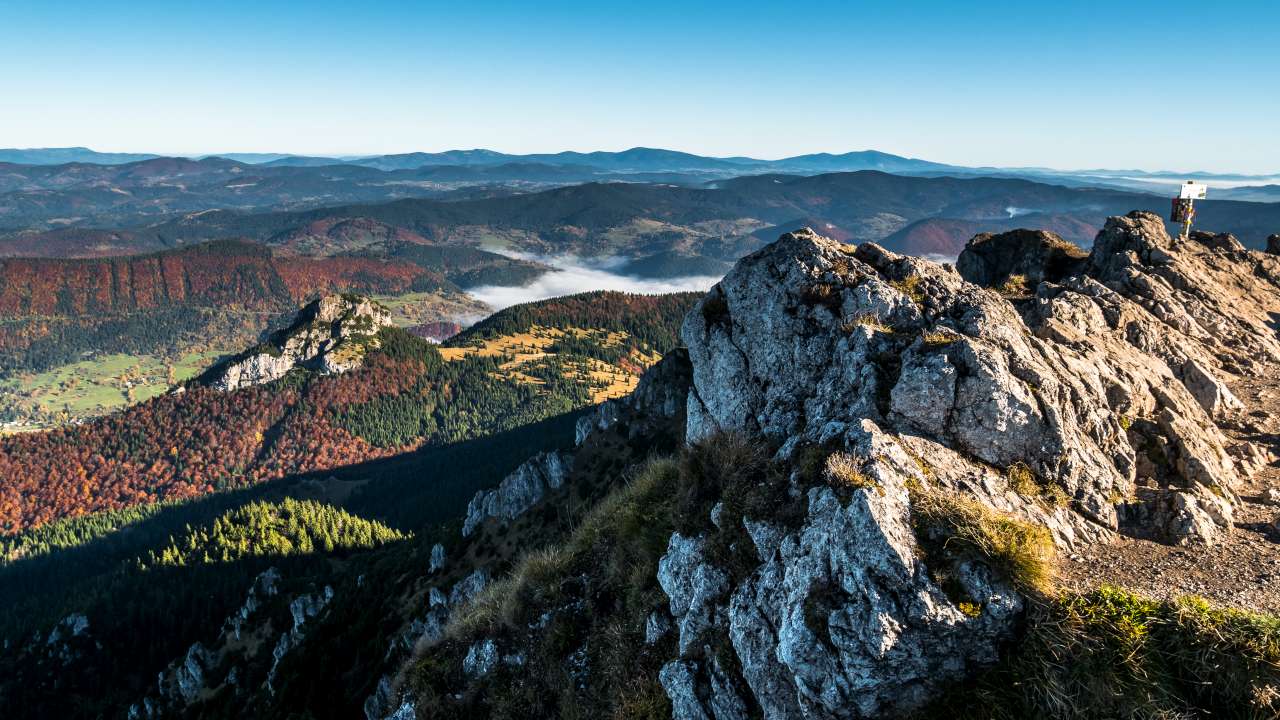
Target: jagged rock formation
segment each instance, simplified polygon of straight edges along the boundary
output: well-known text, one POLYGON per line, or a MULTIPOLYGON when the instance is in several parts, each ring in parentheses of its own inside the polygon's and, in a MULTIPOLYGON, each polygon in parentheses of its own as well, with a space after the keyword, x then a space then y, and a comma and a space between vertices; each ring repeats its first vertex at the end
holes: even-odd
POLYGON ((292 625, 275 631, 263 611, 268 601, 280 594, 281 574, 274 566, 259 574, 252 583, 240 608, 225 619, 218 636, 208 643, 196 642, 159 674, 155 691, 129 707, 127 715, 131 720, 165 717, 181 713, 219 688, 230 687, 239 693, 250 692, 244 671, 249 659, 246 655, 256 648, 271 648, 271 663, 262 686, 270 693, 280 661, 305 639, 305 624, 322 611, 333 598, 333 589, 327 585, 320 591, 295 596, 287 606, 292 625), (269 640, 276 632, 278 637, 273 645, 269 640))
POLYGON ((1036 233, 979 238, 959 261, 961 270, 988 284, 1002 284, 1012 272, 1046 279, 1019 308, 933 263, 894 255, 870 243, 854 249, 800 231, 743 260, 688 317, 683 333, 694 365, 688 428, 690 442, 729 430, 767 439, 783 458, 808 445, 838 446, 851 453, 879 491, 857 493, 846 509, 820 489, 809 490, 805 523, 790 533, 747 525, 763 563, 746 582, 730 589, 677 537, 663 562, 701 580, 696 601, 688 600, 688 582, 663 581, 681 630, 680 655, 663 675, 688 681, 665 683, 679 717, 700 698, 702 713, 715 717, 720 673, 685 637, 690 624, 728 623, 744 681, 767 717, 871 717, 910 710, 944 683, 993 658, 997 641, 1011 630, 1021 605, 1018 594, 977 565, 957 574, 983 610, 969 618, 930 581, 906 520, 910 485, 956 492, 1049 528, 1064 547, 1102 541, 1121 528, 1181 542, 1209 542, 1231 527, 1231 505, 1242 469, 1215 423, 1240 407, 1221 377, 1280 357, 1267 314, 1280 307, 1275 261, 1246 251, 1229 236, 1198 235, 1186 244, 1169 239, 1158 216, 1138 213, 1108 221, 1086 262, 1067 249, 1031 253, 1001 263, 999 250, 1051 245, 1036 233), (840 588, 824 619, 831 640, 824 642, 797 615, 821 588, 840 588), (1064 276, 1062 258, 1069 257, 1080 273, 1064 276), (1046 490, 1063 500, 1054 504, 1036 496, 1046 490))
POLYGON ((483 522, 491 518, 507 521, 515 518, 541 500, 546 492, 560 488, 571 464, 571 457, 554 451, 538 455, 523 464, 501 481, 495 490, 478 492, 469 504, 462 531, 463 537, 468 536, 483 522))
POLYGON ((333 598, 334 592, 332 587, 326 585, 322 591, 298 596, 290 603, 289 608, 292 624, 288 631, 281 634, 272 652, 273 662, 267 676, 266 687, 274 692, 274 682, 280 661, 292 650, 298 646, 306 636, 306 625, 309 620, 319 614, 333 598))
MULTIPOLYGON (((690 446, 659 498, 666 543, 653 556, 660 602, 631 609, 608 630, 662 656, 652 671, 677 720, 894 717, 920 709, 953 684, 997 661, 1041 582, 984 554, 953 549, 957 523, 996 517, 1034 538, 1073 552, 1129 532, 1181 544, 1212 543, 1231 530, 1237 488, 1266 459, 1247 443, 1234 444, 1221 429, 1242 411, 1226 380, 1280 359, 1272 317, 1280 313, 1280 259, 1246 250, 1230 236, 1196 233, 1186 241, 1169 238, 1159 216, 1137 213, 1110 219, 1087 255, 1046 234, 1023 232, 977 238, 955 268, 893 254, 873 244, 848 247, 805 229, 744 258, 687 316, 682 333, 688 351, 672 353, 650 371, 630 399, 605 404, 580 422, 569 489, 605 440, 641 448, 652 429, 678 416, 690 446), (770 471, 740 487, 707 481, 703 456, 728 438, 762 454, 770 471), (1025 276, 1018 293, 991 290, 1025 276)), ((602 603, 594 567, 550 556, 507 589, 506 604, 546 594, 556 603, 426 651, 450 652, 468 690, 447 689, 463 716, 478 706, 465 704, 502 680, 507 657, 546 663, 542 629, 596 621, 617 597, 602 603), (574 569, 557 577, 554 561, 574 569)), ((551 661, 579 694, 599 679, 600 635, 559 644, 551 661)), ((412 696, 383 694, 376 717, 413 711, 412 696)), ((616 510, 658 521, 637 496, 625 496, 616 510)), ((473 504, 476 529, 496 495, 481 494, 473 504)), ((512 486, 516 515, 540 501, 512 486)))
POLYGON ((1000 234, 986 233, 977 235, 968 242, 957 261, 957 269, 966 280, 989 287, 1005 287, 1013 278, 1014 284, 1027 288, 1034 288, 1045 280, 1057 281, 1063 277, 1079 272, 1088 256, 1086 252, 1055 234, 1047 231, 1019 229, 1000 234))
POLYGON ((388 310, 369 299, 352 295, 328 295, 303 307, 289 327, 277 332, 265 343, 211 369, 201 380, 216 389, 228 391, 277 380, 295 368, 306 368, 326 374, 338 374, 359 366, 367 349, 376 346, 376 335, 381 328, 392 325, 388 310))
MULTIPOLYGON (((387 651, 388 658, 397 653, 406 653, 417 645, 436 643, 442 636, 453 611, 469 602, 483 591, 490 579, 488 571, 481 567, 453 585, 447 594, 435 586, 428 591, 429 607, 424 615, 413 620, 387 651)), ((411 693, 398 689, 395 675, 386 675, 379 679, 374 691, 364 702, 363 709, 366 720, 411 720, 417 716, 411 693)), ((469 660, 464 661, 472 674, 480 667, 491 668, 486 657, 476 658, 488 649, 479 649, 468 653, 469 660)))

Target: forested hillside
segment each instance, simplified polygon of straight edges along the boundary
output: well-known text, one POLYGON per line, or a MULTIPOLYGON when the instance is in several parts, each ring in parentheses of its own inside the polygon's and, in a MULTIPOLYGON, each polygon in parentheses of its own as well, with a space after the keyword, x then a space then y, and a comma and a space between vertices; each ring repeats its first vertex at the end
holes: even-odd
POLYGON ((478 284, 525 284, 547 270, 544 266, 470 248, 425 247, 392 234, 385 243, 359 244, 346 252, 340 244, 319 248, 321 255, 278 254, 259 244, 242 241, 220 241, 147 255, 92 259, 0 258, 0 422, 26 427, 48 427, 101 414, 153 396, 200 371, 211 359, 246 346, 308 299, 336 291, 376 295, 393 308, 398 323, 405 326, 471 319, 488 308, 464 293, 460 287, 478 284))
MULTIPOLYGON (((949 229, 945 223, 933 228, 929 248, 906 245, 912 236, 896 236, 890 249, 910 253, 937 252, 956 256, 975 231, 1003 231, 1015 217, 1020 227, 1052 227, 1069 240, 1086 245, 1108 216, 1139 208, 1167 213, 1166 195, 1103 188, 1073 187, 1007 177, 914 177, 871 171, 802 176, 778 174, 744 176, 694 187, 651 183, 595 182, 534 192, 456 201, 409 199, 373 204, 354 204, 291 212, 249 213, 215 210, 115 233, 116 242, 169 246, 218 238, 241 237, 288 244, 308 228, 341 226, 347 222, 385 225, 438 244, 487 246, 501 244, 532 253, 621 256, 637 261, 671 252, 719 260, 733 260, 786 232, 806 224, 855 241, 884 241, 912 223, 928 219, 977 223, 949 229), (763 239, 754 235, 768 227, 763 239)), ((1236 235, 1248 246, 1261 247, 1280 222, 1280 204, 1209 199, 1197 206, 1199 222, 1236 235)), ((60 235, 74 230, 44 232, 56 243, 60 235)))
MULTIPOLYGON (((47 432, 18 434, 0 438, 0 531, 6 534, 23 532, 61 518, 202 495, 306 472, 326 470, 396 454, 426 445, 442 445, 505 430, 579 408, 593 400, 592 379, 569 373, 542 373, 535 384, 502 372, 510 357, 500 354, 468 354, 445 361, 437 347, 395 327, 380 331, 378 349, 368 353, 363 367, 342 375, 322 376, 298 370, 276 382, 225 393, 190 382, 182 393, 166 394, 116 414, 47 432)), ((637 375, 640 369, 623 362, 634 350, 653 357, 675 345, 678 323, 694 297, 685 295, 651 298, 601 293, 509 309, 457 341, 519 331, 535 320, 546 326, 594 329, 614 333, 611 346, 597 351, 586 337, 551 352, 561 364, 612 357, 622 373, 637 375)))
MULTIPOLYGON (((368 693, 399 607, 445 522, 453 522, 477 489, 490 485, 533 453, 572 442, 576 412, 593 398, 593 382, 572 373, 540 376, 535 383, 504 371, 513 356, 468 352, 478 345, 508 341, 536 328, 573 328, 574 344, 544 349, 544 355, 565 369, 603 355, 620 358, 656 357, 677 342, 678 326, 695 296, 640 297, 614 293, 593 293, 507 309, 458 339, 457 347, 441 348, 397 328, 383 328, 360 368, 332 377, 297 371, 273 383, 223 393, 189 381, 183 390, 78 426, 0 438, 0 601, 12 610, 0 630, 15 651, 0 657, 0 694, 5 706, 55 711, 62 717, 94 717, 94 708, 127 706, 154 691, 156 674, 185 652, 193 640, 216 640, 220 620, 235 612, 255 578, 273 567, 281 574, 280 599, 336 588, 334 608, 352 623, 336 638, 347 659, 305 658, 314 669, 280 668, 282 708, 298 693, 333 694, 339 715, 368 693), (92 638, 111 652, 81 651, 74 636, 66 658, 29 642, 31 633, 80 612, 90 619, 92 638), (55 673, 76 672, 83 682, 68 696, 39 679, 55 673), (332 677, 328 690, 294 685, 332 677), (343 682, 353 657, 364 675, 343 682), (592 340, 609 338, 610 350, 591 347, 592 340), (155 630, 144 638, 131 630, 144 625, 155 630), (462 350, 447 360, 441 351, 462 350)), ((287 631, 290 621, 286 600, 264 601, 262 612, 287 631)), ((644 368, 616 368, 629 379, 644 368)))
POLYGON ((454 288, 443 274, 409 262, 361 257, 305 258, 274 258, 264 246, 246 242, 220 241, 180 250, 137 256, 101 259, 67 260, 28 258, 0 259, 0 374, 20 370, 42 370, 77 359, 82 353, 149 352, 180 343, 184 336, 199 336, 206 328, 229 333, 229 340, 243 340, 243 335, 229 331, 258 332, 277 315, 287 312, 309 297, 328 292, 396 293, 454 288))

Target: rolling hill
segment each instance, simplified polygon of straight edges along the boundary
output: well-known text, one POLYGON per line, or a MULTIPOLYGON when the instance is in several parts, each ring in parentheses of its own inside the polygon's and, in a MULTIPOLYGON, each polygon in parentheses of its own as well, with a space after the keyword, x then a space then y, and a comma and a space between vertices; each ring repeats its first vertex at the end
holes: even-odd
POLYGON ((342 223, 311 234, 293 235, 277 255, 261 244, 244 241, 217 241, 155 253, 95 259, 0 258, 0 423, 14 423, 16 427, 47 426, 98 415, 163 392, 168 386, 199 371, 211 359, 247 344, 310 298, 335 291, 374 294, 393 309, 393 319, 403 327, 470 320, 490 311, 461 288, 483 284, 524 285, 549 268, 471 248, 425 247, 388 228, 356 223, 342 223), (288 254, 316 237, 317 232, 336 255, 321 257, 288 254))
MULTIPOLYGON (((866 171, 809 176, 759 175, 723 180, 702 188, 658 184, 590 183, 510 196, 446 202, 420 199, 286 212, 252 213, 210 211, 118 234, 137 244, 170 246, 223 237, 244 237, 264 242, 283 242, 304 227, 362 218, 407 231, 433 243, 512 248, 528 252, 593 256, 619 255, 633 260, 669 251, 733 260, 762 243, 757 231, 799 221, 818 224, 824 231, 854 241, 884 241, 913 222, 929 219, 970 222, 934 237, 925 248, 912 246, 907 235, 890 249, 909 253, 928 252, 956 255, 971 235, 969 229, 1001 230, 1022 216, 1050 216, 1066 238, 1087 245, 1106 217, 1136 207, 1162 212, 1167 209, 1167 198, 1126 191, 1068 187, 1007 178, 916 177, 866 171)), ((1255 248, 1280 226, 1280 204, 1211 200, 1198 204, 1200 222, 1231 232, 1255 248)))

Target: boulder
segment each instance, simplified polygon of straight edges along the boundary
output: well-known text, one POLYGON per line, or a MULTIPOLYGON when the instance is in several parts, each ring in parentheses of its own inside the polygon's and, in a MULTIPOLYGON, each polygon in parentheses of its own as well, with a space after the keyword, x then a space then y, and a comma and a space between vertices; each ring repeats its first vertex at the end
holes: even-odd
POLYGON ((497 665, 499 658, 496 642, 491 638, 475 642, 469 649, 463 663, 463 672, 467 675, 473 677, 481 677, 490 673, 497 665))
POLYGON ((444 546, 440 542, 433 545, 430 556, 429 572, 434 573, 443 568, 446 562, 446 554, 444 546))
POLYGON ((1000 288, 1005 287, 1015 290, 1032 290, 1044 280, 1054 281, 1078 273, 1088 259, 1088 253, 1072 243, 1051 232, 1039 230, 1018 229, 999 234, 989 233, 978 234, 969 241, 957 260, 956 268, 965 280, 985 287, 1000 288))

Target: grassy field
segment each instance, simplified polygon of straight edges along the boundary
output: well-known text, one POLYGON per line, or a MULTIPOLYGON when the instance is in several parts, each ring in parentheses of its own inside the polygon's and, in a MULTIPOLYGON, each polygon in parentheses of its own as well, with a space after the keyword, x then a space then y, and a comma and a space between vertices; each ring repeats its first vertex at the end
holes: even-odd
MULTIPOLYGON (((49 428, 109 413, 163 394, 174 385, 197 375, 221 355, 238 352, 248 340, 232 341, 229 347, 227 338, 211 338, 209 344, 171 355, 135 354, 100 355, 43 372, 15 375, 0 380, 0 434, 49 428)), ((394 323, 402 327, 447 320, 471 321, 490 313, 489 307, 461 293, 416 292, 399 295, 377 296, 377 300, 389 308, 394 323)))
POLYGON ((416 292, 399 295, 374 296, 375 300, 390 309, 392 322, 401 327, 410 327, 422 324, 441 321, 457 321, 466 324, 492 312, 488 306, 465 295, 434 292, 416 292))
POLYGON ((227 350, 211 350, 202 352, 190 352, 171 358, 148 355, 107 355, 62 366, 43 373, 21 375, 0 381, 0 406, 9 410, 9 415, 2 420, 18 421, 6 428, 10 431, 47 427, 114 411, 165 393, 172 385, 195 376, 227 350))
POLYGON ((627 334, 596 329, 566 328, 551 328, 534 325, 528 332, 488 339, 473 346, 440 348, 440 352, 445 359, 452 361, 468 356, 507 358, 500 366, 503 377, 530 384, 543 384, 534 374, 554 357, 561 360, 569 377, 589 385, 595 403, 629 394, 635 387, 643 370, 659 360, 660 355, 632 352, 624 365, 613 365, 597 359, 576 355, 558 358, 550 349, 556 342, 571 335, 586 340, 605 348, 617 347, 628 339, 627 334))

